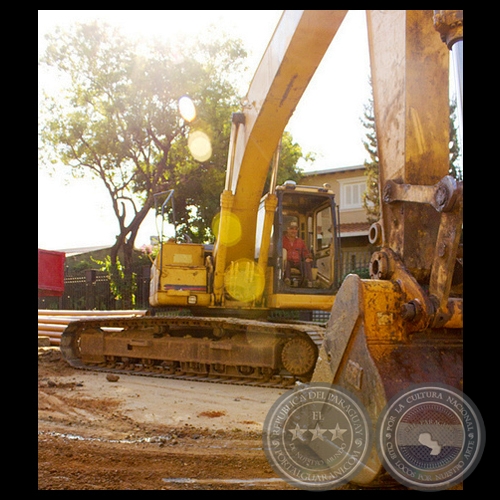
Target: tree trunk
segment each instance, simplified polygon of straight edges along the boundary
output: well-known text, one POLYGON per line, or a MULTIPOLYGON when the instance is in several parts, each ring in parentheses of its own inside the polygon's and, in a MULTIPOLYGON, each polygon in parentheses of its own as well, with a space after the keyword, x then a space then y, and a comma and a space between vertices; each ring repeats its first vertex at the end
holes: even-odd
POLYGON ((132 268, 133 254, 133 250, 135 239, 135 234, 133 238, 125 243, 123 248, 124 260, 124 276, 123 303, 123 309, 131 309, 135 306, 134 293, 136 285, 133 275, 132 268))
POLYGON ((122 309, 133 309, 135 305, 134 295, 136 284, 134 279, 132 266, 133 262, 133 254, 134 246, 138 231, 141 225, 153 203, 153 197, 152 196, 146 200, 141 210, 137 212, 134 218, 127 228, 122 227, 115 243, 111 249, 110 254, 111 261, 110 276, 118 291, 122 298, 122 309), (120 249, 122 250, 123 260, 122 264, 124 268, 122 272, 118 269, 120 249))

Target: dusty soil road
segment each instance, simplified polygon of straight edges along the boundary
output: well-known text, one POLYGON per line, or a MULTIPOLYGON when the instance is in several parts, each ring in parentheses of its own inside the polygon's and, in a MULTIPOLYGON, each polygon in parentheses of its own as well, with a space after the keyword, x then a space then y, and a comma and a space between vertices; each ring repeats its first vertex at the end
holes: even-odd
POLYGON ((135 375, 121 375, 117 382, 108 382, 106 374, 75 370, 63 360, 57 347, 38 347, 38 489, 289 489, 289 485, 277 477, 267 461, 261 446, 261 428, 268 410, 283 390, 143 377, 135 375))
MULTIPOLYGON (((271 406, 286 389, 275 389, 155 378, 121 374, 117 381, 108 381, 107 374, 72 369, 62 358, 58 347, 38 347, 38 490, 120 490, 239 489, 284 490, 296 489, 278 477, 269 464, 263 451, 261 437, 263 422, 271 406)), ((345 485, 341 489, 361 489, 353 485, 345 485)), ((393 489, 407 489, 398 486, 393 489)))

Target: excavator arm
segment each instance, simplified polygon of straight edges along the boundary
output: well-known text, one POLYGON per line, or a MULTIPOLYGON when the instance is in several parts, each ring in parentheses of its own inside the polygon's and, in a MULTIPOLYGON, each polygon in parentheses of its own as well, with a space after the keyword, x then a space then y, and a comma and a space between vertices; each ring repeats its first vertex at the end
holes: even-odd
MULTIPOLYGON (((462 184, 449 176, 449 53, 433 23, 433 11, 423 10, 367 11, 367 19, 380 173, 381 220, 371 227, 370 240, 380 248, 372 255, 369 281, 350 274, 344 281, 336 297, 312 381, 337 384, 355 393, 363 402, 373 422, 377 422, 382 411, 392 397, 413 384, 442 383, 463 390, 463 347, 462 320, 463 300, 460 292, 452 289, 462 227, 462 184)), ((375 483, 383 472, 383 466, 374 448, 362 471, 352 481, 361 484, 375 483)))

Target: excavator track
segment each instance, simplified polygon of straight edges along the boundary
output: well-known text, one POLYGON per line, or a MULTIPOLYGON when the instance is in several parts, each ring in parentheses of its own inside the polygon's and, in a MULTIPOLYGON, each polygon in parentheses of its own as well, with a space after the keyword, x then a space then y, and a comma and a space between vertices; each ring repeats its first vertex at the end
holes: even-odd
POLYGON ((317 324, 276 323, 244 319, 176 316, 172 317, 115 318, 81 320, 70 323, 61 336, 60 349, 65 360, 74 368, 188 380, 281 388, 293 385, 296 381, 305 382, 310 381, 324 334, 324 327, 317 324))

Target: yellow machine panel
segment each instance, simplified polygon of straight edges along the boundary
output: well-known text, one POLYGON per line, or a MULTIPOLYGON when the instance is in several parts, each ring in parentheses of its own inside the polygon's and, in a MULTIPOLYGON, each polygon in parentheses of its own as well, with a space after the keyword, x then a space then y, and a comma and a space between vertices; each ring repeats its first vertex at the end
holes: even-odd
POLYGON ((210 304, 210 296, 207 292, 207 270, 205 263, 204 246, 197 244, 179 244, 172 242, 163 244, 161 253, 157 258, 153 267, 154 277, 151 282, 150 295, 150 302, 156 306, 184 306, 197 304, 205 306, 210 304))
POLYGON ((162 254, 160 258, 162 259, 162 265, 185 265, 188 267, 205 267, 204 258, 204 246, 200 244, 180 244, 172 242, 169 242, 162 245, 162 254))

